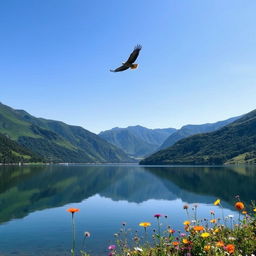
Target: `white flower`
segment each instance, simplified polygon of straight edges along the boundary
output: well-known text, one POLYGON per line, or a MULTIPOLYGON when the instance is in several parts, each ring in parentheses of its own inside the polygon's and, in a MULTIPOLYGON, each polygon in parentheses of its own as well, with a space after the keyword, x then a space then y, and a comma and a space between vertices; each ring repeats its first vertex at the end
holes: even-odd
POLYGON ((228 239, 232 241, 236 240, 236 238, 234 237, 228 237, 228 239))
POLYGON ((228 215, 229 218, 234 218, 234 215, 228 215))
POLYGON ((134 247, 134 250, 137 251, 142 252, 143 250, 142 249, 138 247, 134 247))

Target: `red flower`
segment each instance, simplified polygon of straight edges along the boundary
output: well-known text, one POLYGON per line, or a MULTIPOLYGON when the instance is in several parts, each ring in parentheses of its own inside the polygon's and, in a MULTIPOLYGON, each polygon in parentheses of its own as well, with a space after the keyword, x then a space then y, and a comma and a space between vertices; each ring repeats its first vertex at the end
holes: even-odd
POLYGON ((225 247, 226 251, 228 251, 230 253, 234 253, 235 249, 235 245, 233 244, 229 244, 225 247))
POLYGON ((155 214, 154 217, 159 218, 161 217, 161 214, 155 214))

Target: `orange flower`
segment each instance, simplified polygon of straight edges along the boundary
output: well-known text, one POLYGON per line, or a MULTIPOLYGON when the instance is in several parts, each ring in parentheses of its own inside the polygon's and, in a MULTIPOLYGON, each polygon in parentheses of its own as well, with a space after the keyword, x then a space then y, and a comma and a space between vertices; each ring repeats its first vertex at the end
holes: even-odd
POLYGON ((224 247, 225 245, 223 241, 218 241, 220 242, 216 242, 216 246, 219 247, 224 247))
POLYGON ((203 231, 204 229, 204 227, 202 226, 195 226, 192 228, 196 231, 203 231))
POLYGON ((235 208, 239 210, 243 210, 245 207, 243 203, 242 202, 239 202, 235 203, 235 208))
POLYGON ((188 221, 184 221, 183 224, 186 225, 190 225, 190 221, 186 220, 188 221))
POLYGON ((212 223, 216 223, 218 221, 215 219, 211 219, 210 222, 212 223))
POLYGON ((171 234, 173 234, 175 231, 176 230, 170 229, 167 231, 171 234))
POLYGON ((179 245, 179 242, 178 241, 174 241, 171 243, 175 246, 179 245))
POLYGON ((79 212, 81 210, 77 208, 70 208, 65 211, 67 211, 73 214, 76 212, 79 212))
POLYGON ((247 211, 241 211, 243 212, 241 213, 246 215, 247 213, 247 211))
POLYGON ((205 251, 209 251, 211 248, 211 246, 209 245, 205 245, 204 248, 205 251))
POLYGON ((212 232, 217 233, 221 230, 218 228, 217 228, 212 232))
POLYGON ((230 253, 234 253, 235 249, 235 245, 233 244, 229 244, 225 247, 226 251, 228 251, 230 253))
POLYGON ((188 240, 184 238, 182 241, 184 244, 188 244, 190 242, 188 240))

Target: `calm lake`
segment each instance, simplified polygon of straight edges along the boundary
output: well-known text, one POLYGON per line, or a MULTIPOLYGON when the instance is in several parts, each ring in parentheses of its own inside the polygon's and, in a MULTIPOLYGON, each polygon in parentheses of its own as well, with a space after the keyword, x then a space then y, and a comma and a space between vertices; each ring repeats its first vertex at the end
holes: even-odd
POLYGON ((157 225, 153 215, 158 213, 169 216, 161 219, 164 228, 169 225, 176 230, 183 230, 183 221, 187 219, 186 213, 183 209, 183 204, 188 204, 190 210, 197 203, 199 218, 210 218, 210 210, 215 210, 217 217, 221 217, 221 208, 212 204, 217 198, 221 198, 225 216, 231 214, 238 215, 233 206, 236 194, 248 205, 252 199, 256 199, 256 166, 198 167, 189 167, 175 166, 165 167, 129 165, 52 165, 50 166, 0 166, 0 255, 22 255, 26 256, 43 255, 71 255, 70 250, 72 246, 71 237, 71 214, 65 210, 71 207, 79 208, 80 212, 75 214, 76 227, 77 249, 81 250, 84 231, 91 232, 91 237, 86 239, 85 244, 87 251, 93 255, 107 255, 107 246, 115 243, 114 234, 120 231, 123 222, 127 222, 127 227, 142 233, 144 229, 137 225, 141 222, 152 222, 152 228, 157 225))

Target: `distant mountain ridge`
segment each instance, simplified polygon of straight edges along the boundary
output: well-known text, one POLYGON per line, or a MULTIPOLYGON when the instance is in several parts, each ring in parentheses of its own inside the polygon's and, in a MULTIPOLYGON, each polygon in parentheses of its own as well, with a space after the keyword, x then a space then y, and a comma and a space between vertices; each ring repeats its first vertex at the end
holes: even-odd
POLYGON ((163 142, 169 135, 177 130, 173 128, 159 129, 149 129, 138 125, 136 126, 129 126, 126 128, 118 128, 118 127, 99 133, 100 138, 101 137, 110 143, 120 148, 129 155, 136 157, 142 157, 150 154, 154 152, 163 142))
POLYGON ((134 161, 126 155, 123 151, 102 139, 98 136, 78 126, 68 125, 62 122, 35 117, 23 110, 17 110, 0 103, 0 133, 15 141, 20 145, 26 148, 47 161, 58 162, 129 162, 134 161))
POLYGON ((249 163, 256 163, 256 109, 228 125, 214 132, 195 135, 189 137, 181 140, 169 148, 162 150, 146 158, 139 163, 142 164, 226 164, 249 163))
POLYGON ((241 117, 242 116, 236 116, 238 117, 234 117, 224 120, 225 121, 220 121, 213 123, 209 123, 198 125, 187 125, 183 126, 178 130, 169 136, 160 147, 158 150, 161 150, 169 147, 173 145, 178 141, 184 138, 197 134, 211 132, 215 131, 233 122, 241 117))

